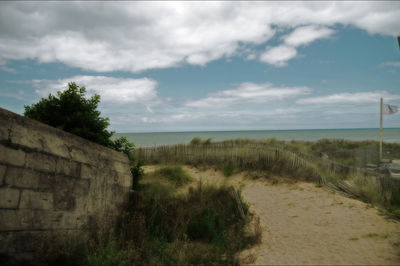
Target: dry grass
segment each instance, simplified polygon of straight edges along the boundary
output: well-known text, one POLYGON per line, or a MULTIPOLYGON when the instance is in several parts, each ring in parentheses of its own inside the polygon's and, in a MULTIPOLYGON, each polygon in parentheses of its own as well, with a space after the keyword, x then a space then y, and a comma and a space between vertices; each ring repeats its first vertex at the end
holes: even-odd
MULTIPOLYGON (((350 197, 354 197, 373 204, 385 207, 392 217, 400 218, 400 186, 391 179, 384 176, 376 176, 372 173, 367 172, 360 168, 352 167, 330 160, 323 156, 319 157, 315 156, 315 151, 319 152, 325 148, 332 154, 341 154, 351 150, 374 146, 376 142, 352 142, 341 140, 323 140, 313 143, 292 141, 286 142, 273 139, 262 141, 257 141, 242 139, 203 144, 201 142, 187 145, 183 144, 177 145, 140 148, 135 149, 135 156, 145 164, 184 164, 199 167, 216 167, 222 170, 226 177, 238 171, 248 171, 247 176, 252 179, 261 177, 269 179, 273 183, 279 183, 276 176, 282 179, 313 181, 330 189, 350 197), (335 153, 335 149, 341 152, 335 153)), ((400 145, 387 145, 396 153, 400 145)))
POLYGON ((86 232, 66 234, 49 234, 37 249, 36 264, 41 265, 156 265, 229 264, 239 264, 238 252, 260 242, 262 232, 259 221, 253 214, 248 211, 248 205, 243 201, 238 190, 238 198, 232 198, 232 188, 225 186, 205 185, 200 182, 186 194, 177 194, 175 187, 156 183, 140 185, 141 190, 133 194, 128 204, 116 221, 110 217, 98 217, 93 219, 86 232), (238 211, 238 203, 245 214, 244 218, 238 211))

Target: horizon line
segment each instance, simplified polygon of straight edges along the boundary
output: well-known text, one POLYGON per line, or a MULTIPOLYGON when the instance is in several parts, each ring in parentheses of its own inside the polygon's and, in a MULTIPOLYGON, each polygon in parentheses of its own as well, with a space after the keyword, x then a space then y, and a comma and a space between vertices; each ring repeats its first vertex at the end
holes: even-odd
MULTIPOLYGON (((141 132, 117 132, 114 134, 142 134, 161 133, 200 133, 221 132, 251 132, 272 131, 307 131, 328 130, 369 130, 374 129, 379 130, 379 128, 320 128, 318 129, 263 129, 241 130, 206 130, 200 131, 202 130, 194 131, 163 131, 141 132)), ((383 130, 388 129, 400 129, 400 127, 392 127, 388 128, 383 128, 383 130)))

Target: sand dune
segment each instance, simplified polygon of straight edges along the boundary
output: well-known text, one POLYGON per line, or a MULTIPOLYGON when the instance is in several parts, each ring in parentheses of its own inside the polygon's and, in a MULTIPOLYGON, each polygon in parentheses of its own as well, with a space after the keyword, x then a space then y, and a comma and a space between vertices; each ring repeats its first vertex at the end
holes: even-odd
MULTIPOLYGON (((378 210, 360 201, 352 199, 330 192, 311 183, 298 182, 293 184, 281 183, 273 185, 269 182, 264 180, 252 180, 244 179, 242 173, 225 179, 220 172, 210 169, 202 171, 192 167, 184 167, 195 179, 201 179, 205 182, 217 183, 228 182, 242 189, 243 196, 251 204, 251 208, 260 218, 261 224, 264 230, 262 243, 257 246, 243 252, 241 257, 254 259, 245 261, 260 265, 372 265, 400 265, 399 253, 400 249, 400 222, 387 219, 378 213, 378 210)), ((147 167, 145 171, 151 171, 154 167, 147 167)))

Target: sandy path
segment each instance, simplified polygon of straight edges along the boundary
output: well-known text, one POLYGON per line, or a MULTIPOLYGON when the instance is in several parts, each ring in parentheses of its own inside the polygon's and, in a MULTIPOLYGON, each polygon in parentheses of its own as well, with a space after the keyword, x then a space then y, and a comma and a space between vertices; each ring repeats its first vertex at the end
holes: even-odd
MULTIPOLYGON (((255 264, 262 265, 319 265, 323 264, 338 265, 400 265, 399 251, 400 237, 400 222, 388 220, 378 214, 377 210, 362 202, 329 192, 310 183, 282 184, 272 185, 263 180, 255 181, 242 179, 242 175, 236 175, 227 179, 222 176, 220 172, 212 170, 201 171, 192 167, 184 167, 194 179, 201 179, 205 182, 220 183, 228 181, 236 186, 241 187, 244 198, 251 204, 251 208, 260 218, 261 224, 264 229, 262 244, 244 252, 243 256, 252 252, 256 257, 255 264)), ((153 167, 149 167, 146 171, 151 171, 153 167)))

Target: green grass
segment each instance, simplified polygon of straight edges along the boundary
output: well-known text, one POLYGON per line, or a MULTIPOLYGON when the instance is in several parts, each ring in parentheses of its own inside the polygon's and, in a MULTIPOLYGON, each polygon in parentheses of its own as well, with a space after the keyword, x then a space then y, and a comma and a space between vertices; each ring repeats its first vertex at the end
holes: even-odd
POLYGON ((229 162, 227 163, 225 163, 222 168, 222 172, 224 176, 229 177, 229 176, 233 175, 234 171, 235 171, 235 167, 233 163, 229 162))
POLYGON ((63 265, 126 265, 147 264, 151 265, 228 264, 238 264, 238 252, 260 242, 262 231, 258 220, 249 212, 248 204, 244 202, 238 190, 239 202, 246 214, 244 218, 240 216, 237 210, 237 203, 231 195, 232 188, 225 186, 205 185, 200 183, 189 189, 188 194, 176 194, 174 186, 156 183, 157 184, 146 184, 139 186, 140 190, 132 196, 129 202, 115 223, 106 219, 94 219, 95 223, 91 224, 87 233, 63 235, 52 235, 38 247, 36 264, 63 265))
POLYGON ((192 182, 193 178, 188 175, 180 165, 166 165, 168 166, 163 166, 158 169, 153 173, 150 175, 157 177, 165 178, 177 187, 179 187, 188 183, 192 182))

